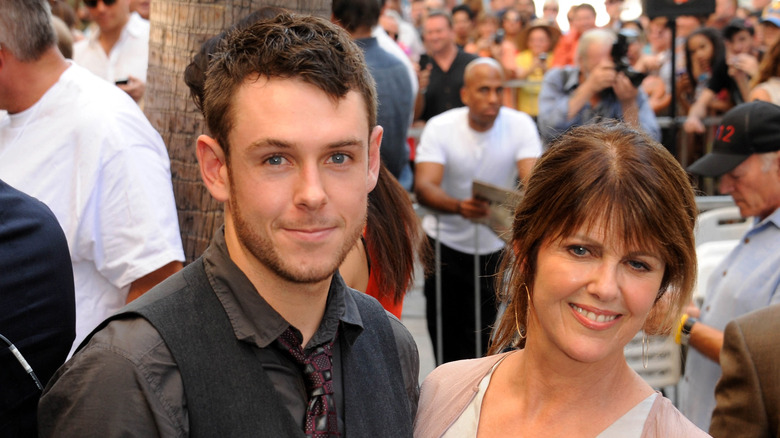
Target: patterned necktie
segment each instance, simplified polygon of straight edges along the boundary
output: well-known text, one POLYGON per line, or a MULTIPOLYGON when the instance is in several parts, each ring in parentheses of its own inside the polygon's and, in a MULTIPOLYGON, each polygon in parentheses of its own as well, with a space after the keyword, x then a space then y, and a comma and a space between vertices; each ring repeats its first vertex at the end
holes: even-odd
POLYGON ((307 354, 303 350, 300 342, 290 325, 277 340, 303 368, 309 398, 306 413, 304 430, 307 436, 321 438, 339 436, 337 415, 333 393, 332 370, 332 349, 335 339, 328 343, 316 347, 307 354))

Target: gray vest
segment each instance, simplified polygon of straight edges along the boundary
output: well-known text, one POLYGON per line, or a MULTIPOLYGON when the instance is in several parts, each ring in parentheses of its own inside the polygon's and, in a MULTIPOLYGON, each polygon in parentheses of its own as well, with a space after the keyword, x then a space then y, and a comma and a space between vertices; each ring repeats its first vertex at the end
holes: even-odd
MULTIPOLYGON (((279 396, 256 356, 257 346, 236 339, 226 313, 208 281, 202 260, 198 259, 102 324, 96 331, 105 326, 111 319, 135 314, 147 319, 158 331, 174 357, 181 374, 187 403, 191 437, 304 437, 302 428, 279 401, 279 396)), ((353 345, 341 341, 344 396, 345 435, 353 437, 412 437, 412 420, 393 331, 384 309, 375 301, 360 293, 349 290, 356 302, 365 328, 353 345)))

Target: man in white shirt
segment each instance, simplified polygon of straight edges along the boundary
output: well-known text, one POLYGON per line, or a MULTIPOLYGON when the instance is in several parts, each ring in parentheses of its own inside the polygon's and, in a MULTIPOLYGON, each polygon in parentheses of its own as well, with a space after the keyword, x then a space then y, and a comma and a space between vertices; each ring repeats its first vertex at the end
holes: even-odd
POLYGON ((149 22, 136 13, 130 13, 130 0, 83 0, 92 18, 98 27, 88 37, 74 45, 74 61, 99 76, 115 84, 130 95, 136 102, 140 102, 145 91, 146 75, 148 64, 149 22))
MULTIPOLYGON (((472 182, 477 179, 512 191, 516 186, 517 178, 525 179, 542 151, 541 142, 533 120, 526 114, 501 106, 504 77, 500 64, 492 58, 478 58, 466 65, 461 98, 466 106, 449 110, 431 118, 425 126, 415 158, 415 191, 419 203, 440 213, 436 216, 426 216, 422 225, 431 240, 438 238, 441 244, 441 264, 442 308, 442 362, 478 357, 486 351, 490 325, 494 324, 496 307, 493 283, 504 242, 486 225, 475 225, 470 221, 485 218, 488 214, 488 202, 472 196, 472 182), (474 305, 474 253, 480 256, 482 319, 482 353, 476 353, 474 305)), ((435 348, 437 343, 435 275, 425 279, 428 326, 435 348)))
POLYGON ((47 0, 3 0, 0 4, 0 109, 8 112, 0 117, 0 178, 22 191, 41 200, 52 210, 65 233, 73 266, 76 300, 76 345, 103 320, 180 268, 184 259, 172 188, 169 159, 163 141, 134 102, 113 85, 100 80, 87 70, 64 59, 57 48, 47 0))

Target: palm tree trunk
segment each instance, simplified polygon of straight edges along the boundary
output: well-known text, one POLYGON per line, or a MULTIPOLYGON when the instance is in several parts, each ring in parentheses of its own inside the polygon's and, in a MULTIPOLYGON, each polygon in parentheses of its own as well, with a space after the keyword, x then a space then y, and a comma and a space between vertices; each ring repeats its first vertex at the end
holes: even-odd
POLYGON ((145 94, 145 112, 152 124, 160 133, 169 151, 174 192, 185 255, 188 263, 198 257, 207 247, 212 235, 223 222, 223 206, 212 198, 201 182, 195 151, 196 137, 207 130, 202 116, 190 98, 189 90, 183 80, 183 72, 202 43, 260 7, 267 6, 284 7, 292 11, 331 17, 331 0, 153 0, 151 4, 151 23, 148 78, 145 94))

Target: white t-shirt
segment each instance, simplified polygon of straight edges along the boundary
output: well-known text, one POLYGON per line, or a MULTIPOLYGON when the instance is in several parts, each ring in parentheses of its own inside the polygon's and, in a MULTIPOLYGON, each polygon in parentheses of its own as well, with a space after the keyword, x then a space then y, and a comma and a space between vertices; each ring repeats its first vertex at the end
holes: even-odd
MULTIPOLYGON (((466 199, 472 197, 472 181, 478 180, 509 189, 515 189, 517 178, 517 162, 523 159, 540 157, 542 146, 535 123, 527 114, 503 106, 491 129, 483 133, 472 130, 468 124, 468 106, 447 111, 429 120, 424 128, 416 154, 415 163, 432 162, 445 165, 441 186, 447 194, 458 199, 466 199)), ((458 251, 473 254, 486 254, 500 250, 505 243, 485 225, 478 225, 477 249, 475 248, 474 223, 459 215, 440 213, 439 218, 440 242, 458 251)), ((436 237, 436 218, 430 215, 423 218, 423 227, 429 236, 436 237)))
POLYGON ((125 80, 132 76, 146 83, 149 53, 149 39, 150 23, 134 12, 123 29, 119 39, 107 55, 98 41, 100 30, 92 32, 89 37, 74 44, 73 50, 74 54, 73 59, 76 63, 89 70, 93 73, 112 83, 119 80, 125 80))
POLYGON ((131 283, 173 261, 184 259, 172 187, 169 158, 162 139, 130 97, 118 88, 104 81, 77 65, 71 65, 35 105, 20 113, 0 116, 0 179, 47 204, 56 216, 66 235, 74 270, 77 324, 74 348, 99 323, 124 305, 131 283))

